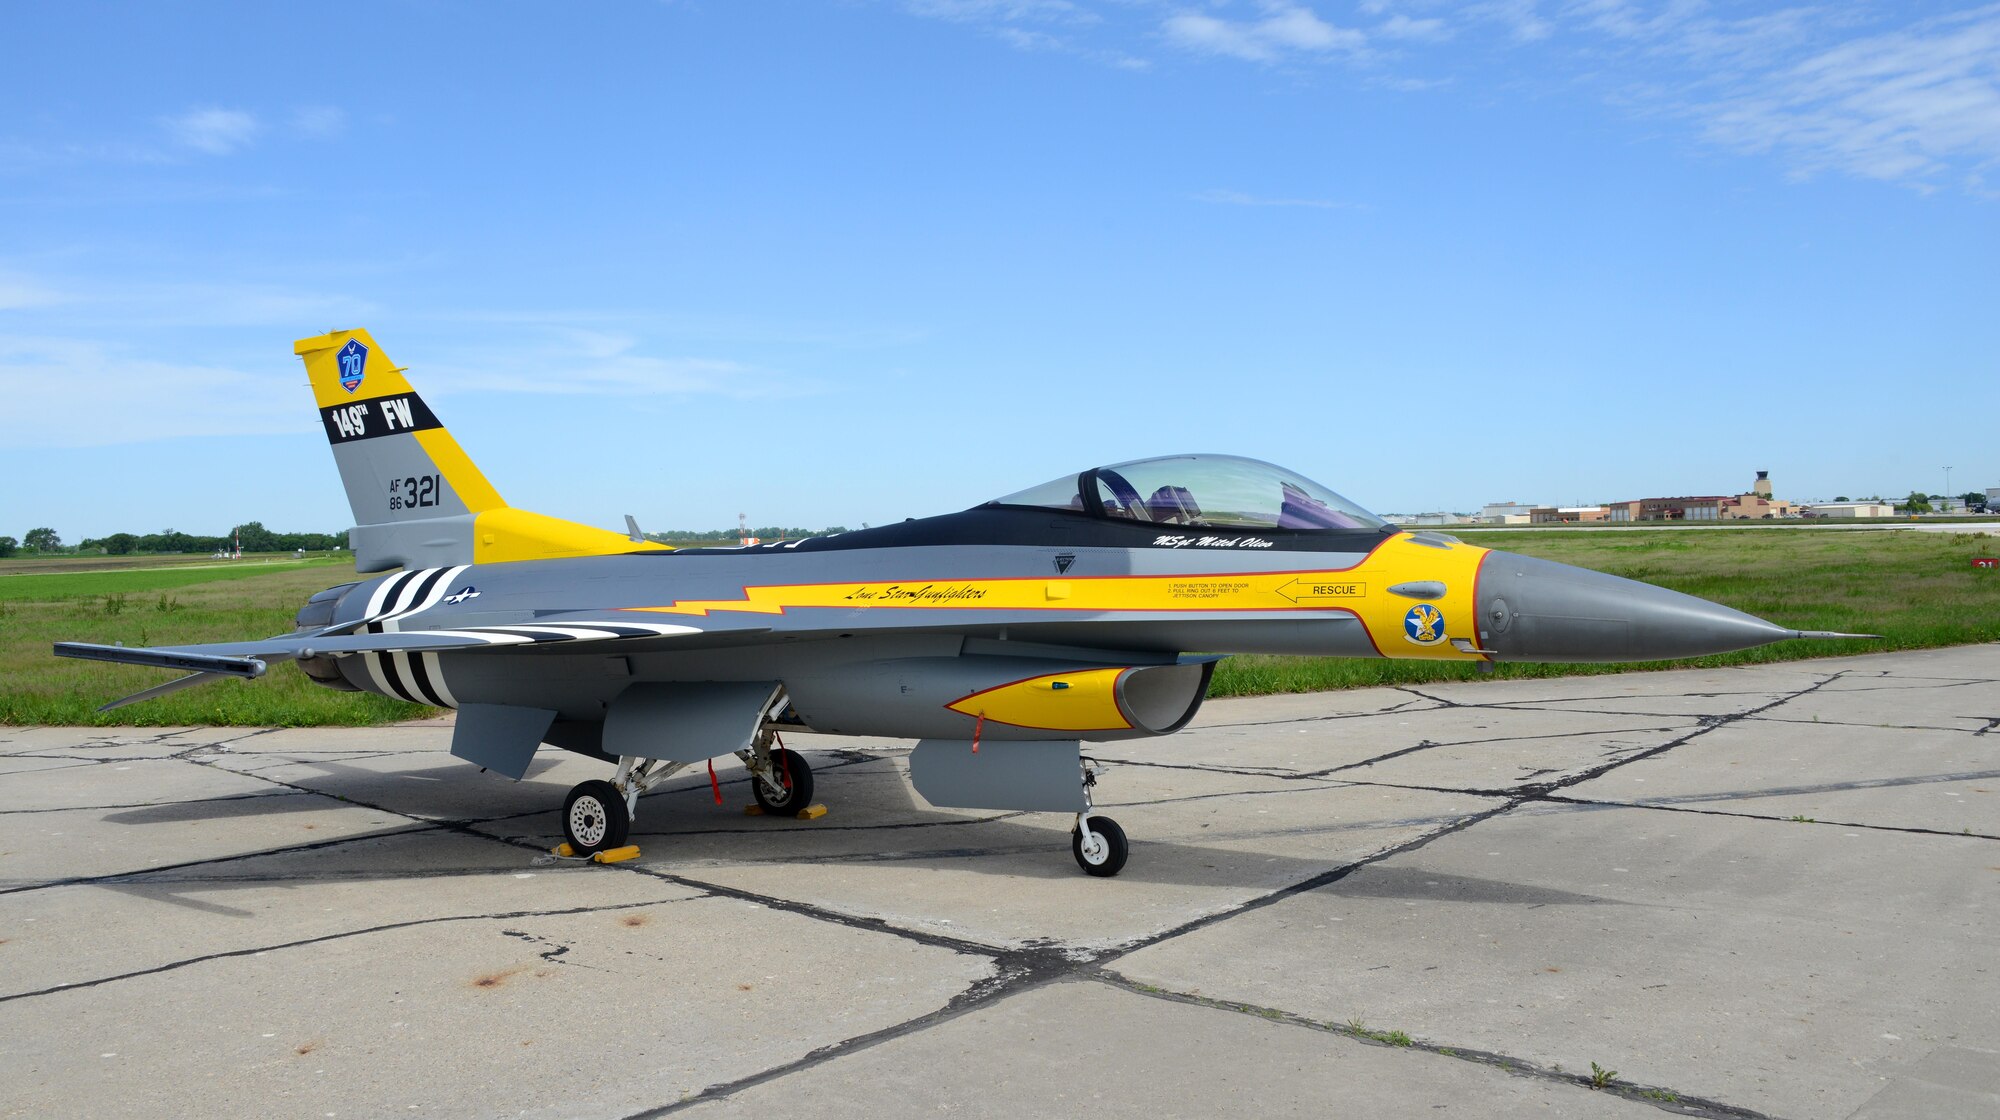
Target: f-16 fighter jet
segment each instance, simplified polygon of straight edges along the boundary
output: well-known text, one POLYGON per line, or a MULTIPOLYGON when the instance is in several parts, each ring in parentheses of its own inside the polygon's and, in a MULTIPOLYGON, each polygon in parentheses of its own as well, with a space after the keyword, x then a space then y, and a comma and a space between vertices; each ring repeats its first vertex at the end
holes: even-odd
POLYGON ((1630 580, 1466 544, 1446 534, 1399 531, 1322 485, 1265 462, 1224 455, 1180 455, 1093 467, 959 512, 854 532, 745 547, 674 549, 509 507, 367 331, 350 330, 297 341, 357 524, 350 535, 359 573, 390 573, 320 591, 298 611, 295 633, 261 640, 148 649, 59 643, 56 654, 183 670, 191 674, 108 705, 126 704, 220 677, 259 678, 273 661, 293 661, 316 683, 457 709, 452 754, 518 780, 544 744, 603 761, 614 773, 571 789, 561 814, 568 845, 581 854, 623 846, 641 795, 682 768, 733 755, 750 771, 755 799, 769 812, 790 816, 813 797, 808 761, 775 741, 781 728, 919 740, 908 762, 916 791, 938 806, 1073 813, 1072 854, 1088 874, 1114 876, 1128 858, 1124 831, 1091 804, 1096 774, 1081 744, 1172 734, 1197 714, 1217 660, 1232 652, 1496 662, 1590 662, 1682 658, 1825 634, 1794 631, 1701 599, 1630 580))

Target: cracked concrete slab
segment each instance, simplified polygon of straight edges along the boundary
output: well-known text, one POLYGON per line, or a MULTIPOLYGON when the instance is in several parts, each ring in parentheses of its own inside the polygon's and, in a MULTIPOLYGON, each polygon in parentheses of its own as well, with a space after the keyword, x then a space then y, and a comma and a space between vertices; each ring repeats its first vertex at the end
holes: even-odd
POLYGON ((248 739, 269 732, 254 728, 80 728, 58 727, 0 727, 0 752, 10 756, 52 757, 86 761, 125 760, 171 758, 182 753, 248 739))
POLYGON ((2000 836, 2000 739, 1917 727, 1895 728, 1891 751, 1881 730, 1749 719, 1704 735, 1665 755, 1636 762, 1564 791, 1575 797, 1663 807, 1677 807, 1832 822, 2000 836))
POLYGON ((895 1114, 964 1117, 1081 1116, 1151 1120, 1164 1116, 1365 1116, 1382 1120, 1448 1117, 1657 1117, 1656 1109, 1570 1085, 1501 1076, 1450 1058, 1360 1042, 1218 1008, 1166 1002, 1100 983, 1069 982, 1019 994, 933 1028, 684 1111, 691 1118, 762 1117, 795 1111, 806 1100, 814 1112, 842 1116, 895 1114))
POLYGON ((47 758, 30 755, 9 755, 0 757, 0 776, 95 765, 93 761, 81 761, 65 758, 47 758))
POLYGON ((908 744, 788 735, 814 763, 828 816, 811 822, 746 817, 742 769, 690 770, 642 800, 638 860, 605 868, 550 858, 564 789, 608 767, 547 751, 526 783, 504 782, 448 757, 449 720, 367 730, 0 728, 0 1116, 378 1114, 623 1116, 763 1113, 804 1099, 882 1115, 1082 1110, 1113 1115, 1306 1111, 1383 1115, 1637 1115, 1916 1118, 1992 1113, 2000 1035, 1992 911, 2000 902, 2000 839, 1906 829, 1991 823, 2000 736, 2000 645, 1730 669, 1467 683, 1211 703, 1181 735, 1100 749, 1114 764, 1096 792, 1133 838, 1133 860, 1116 880, 1084 878, 1069 860, 1066 816, 937 810, 912 795, 903 773, 908 744), (1601 1092, 1587 1087, 1590 1060, 1619 1072, 1601 1092))
POLYGON ((91 764, 97 771, 86 778, 59 770, 12 773, 0 788, 0 812, 14 813, 96 809, 132 809, 152 805, 284 793, 263 782, 176 759, 116 760, 91 764))
POLYGON ((1019 946, 1046 940, 1095 950, 1137 941, 1200 915, 1223 911, 1269 891, 1309 878, 1328 866, 1369 855, 1491 807, 1487 800, 1423 791, 1364 788, 1304 788, 1271 782, 1265 790, 1125 812, 1109 801, 1103 806, 1115 817, 1146 824, 1115 892, 1078 873, 1068 858, 1070 820, 1038 813, 964 829, 898 832, 866 858, 796 862, 749 852, 746 859, 663 864, 690 879, 882 919, 899 927, 939 931, 997 946, 1019 946))
POLYGON ((126 878, 67 885, 0 896, 0 928, 10 932, 0 984, 0 1002, 23 992, 94 983, 222 954, 239 953, 346 935, 355 929, 438 921, 473 915, 697 897, 696 892, 662 881, 598 875, 584 864, 537 865, 534 853, 448 832, 417 832, 126 878), (101 932, 139 923, 146 929, 144 938, 104 938, 101 932))
POLYGON ((384 931, 299 948, 220 960, 0 1006, 0 1061, 10 1073, 0 1097, 11 1114, 245 1116, 340 1113, 445 1115, 618 1116, 937 1010, 990 974, 989 960, 727 899, 657 900, 637 877, 619 876, 640 897, 603 911, 472 920, 384 931), (19 1016, 36 1008, 36 1030, 21 1030, 19 1016))
POLYGON ((1994 920, 2000 913, 2000 847, 1993 842, 1876 832, 1846 837, 1837 827, 1615 810, 1553 809, 1504 816, 1363 869, 1328 887, 1143 950, 1116 966, 1134 980, 1219 998, 1276 1006, 1340 1023, 1353 1016, 1445 1046, 1489 1049, 1576 1071, 1595 1061, 1632 1079, 1783 1116, 1845 1116, 1940 1045, 1991 1044, 2000 1034, 2000 976, 1994 920))

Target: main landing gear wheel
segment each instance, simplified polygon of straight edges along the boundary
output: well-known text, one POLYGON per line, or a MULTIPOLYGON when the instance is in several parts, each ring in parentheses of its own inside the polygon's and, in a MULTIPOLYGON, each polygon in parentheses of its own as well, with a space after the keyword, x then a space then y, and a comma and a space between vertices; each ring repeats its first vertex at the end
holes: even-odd
POLYGON ((1072 830, 1072 852, 1079 866, 1088 874, 1099 877, 1114 877, 1126 863, 1129 852, 1127 839, 1121 827, 1109 817, 1091 816, 1086 819, 1092 833, 1087 840, 1081 823, 1072 830))
POLYGON ((566 839, 575 855, 588 855, 625 845, 630 825, 630 815, 625 794, 609 781, 592 780, 580 783, 571 790, 566 799, 563 811, 563 824, 566 839))
POLYGON ((784 748, 770 750, 769 777, 752 774, 752 790, 756 801, 767 815, 789 817, 811 804, 814 786, 811 769, 801 756, 784 748))

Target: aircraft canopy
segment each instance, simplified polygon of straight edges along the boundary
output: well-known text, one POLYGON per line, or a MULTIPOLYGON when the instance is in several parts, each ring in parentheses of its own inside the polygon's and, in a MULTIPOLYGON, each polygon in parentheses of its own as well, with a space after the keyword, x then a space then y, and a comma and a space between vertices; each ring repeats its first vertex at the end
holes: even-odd
POLYGON ((1044 507, 1087 512, 1095 516, 1164 525, 1238 529, 1319 530, 1326 529, 1383 529, 1386 523, 1342 496, 1306 478, 1259 460, 1225 455, 1185 455, 1138 460, 1095 468, 994 500, 993 505, 1044 507))

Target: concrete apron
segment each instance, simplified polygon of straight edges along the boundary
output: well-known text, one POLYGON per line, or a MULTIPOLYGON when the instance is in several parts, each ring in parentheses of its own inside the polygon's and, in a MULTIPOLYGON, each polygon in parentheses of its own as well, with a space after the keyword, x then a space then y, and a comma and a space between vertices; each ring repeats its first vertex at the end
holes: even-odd
POLYGON ((1984 646, 1735 669, 1390 689, 1211 703, 1181 735, 1091 751, 1113 766, 1096 792, 1135 842, 1124 874, 1097 881, 1074 867, 1065 817, 930 809, 908 790, 902 743, 787 735, 814 765, 829 815, 811 823, 751 817, 741 768, 693 772, 644 799, 634 833, 642 858, 610 867, 550 862, 563 791, 606 767, 547 750, 518 784, 447 757, 448 723, 362 730, 0 729, 0 1116, 758 1115, 809 1108, 887 1115, 1227 1115, 1940 1117, 2000 1115, 2000 646, 1984 646))

